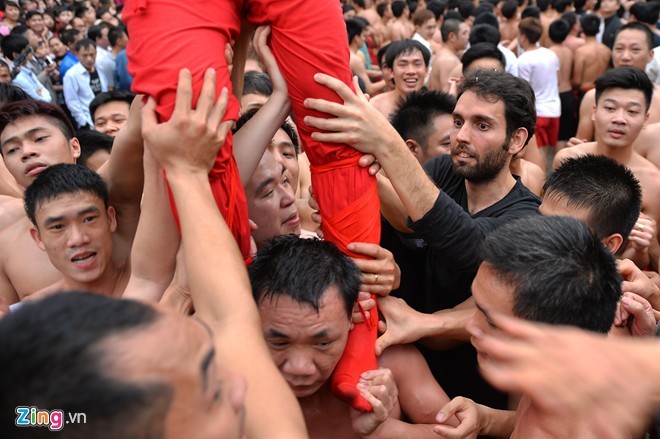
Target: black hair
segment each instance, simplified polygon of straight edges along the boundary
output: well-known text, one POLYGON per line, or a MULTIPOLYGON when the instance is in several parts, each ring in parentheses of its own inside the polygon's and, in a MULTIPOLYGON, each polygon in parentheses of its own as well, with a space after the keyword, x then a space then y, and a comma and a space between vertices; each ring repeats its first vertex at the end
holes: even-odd
POLYGON ((486 42, 480 42, 470 46, 465 52, 461 60, 462 62, 462 68, 463 76, 468 71, 471 64, 477 60, 487 58, 497 60, 502 66, 503 71, 506 66, 506 60, 502 52, 494 44, 486 42))
POLYGON ((378 14, 381 18, 384 17, 385 13, 387 10, 388 3, 380 3, 376 5, 376 10, 378 14))
POLYGON ((535 98, 534 92, 529 83, 508 73, 489 70, 478 70, 469 74, 459 86, 458 100, 465 91, 471 91, 481 98, 489 102, 497 102, 501 100, 504 105, 505 113, 507 138, 511 138, 519 128, 525 128, 528 134, 525 146, 534 133, 536 121, 535 98))
POLYGON ((377 58, 379 66, 381 69, 386 68, 391 68, 391 66, 387 64, 386 55, 388 50, 392 43, 387 43, 380 48, 377 53, 377 58))
POLYGON ((575 14, 583 12, 583 9, 586 3, 586 0, 573 0, 573 5, 575 9, 575 14))
POLYGON ((585 14, 580 20, 581 27, 586 36, 595 36, 598 34, 600 27, 601 19, 598 15, 594 14, 585 14))
POLYGON ((331 242, 314 239, 303 239, 291 234, 273 237, 261 248, 248 268, 249 275, 255 300, 259 303, 269 297, 288 296, 297 302, 310 304, 318 312, 321 299, 326 290, 333 285, 337 287, 340 295, 343 299, 347 316, 350 318, 360 285, 360 272, 356 265, 331 242))
POLYGON ((31 222, 36 226, 36 211, 38 206, 63 194, 72 194, 89 193, 94 195, 101 199, 106 207, 108 206, 108 193, 106 184, 100 176, 95 172, 81 165, 60 163, 55 165, 50 166, 40 173, 30 185, 26 189, 24 195, 24 205, 26 213, 31 222))
POLYGON ((412 92, 405 96, 399 99, 397 108, 390 117, 390 122, 404 140, 412 139, 418 143, 425 152, 428 148, 428 137, 434 132, 434 121, 436 117, 447 114, 452 115, 456 104, 456 100, 452 95, 442 92, 434 90, 422 90, 412 92))
POLYGON ((81 153, 77 160, 77 163, 85 167, 89 167, 87 163, 88 159, 95 153, 98 151, 105 151, 110 153, 112 149, 114 139, 108 135, 95 130, 87 129, 83 129, 78 132, 76 137, 79 140, 81 153))
POLYGON ((491 12, 485 12, 476 16, 474 20, 474 25, 487 24, 499 29, 499 22, 496 16, 491 12))
POLYGON ((572 0, 556 0, 553 5, 553 8, 560 14, 561 14, 565 13, 567 9, 571 6, 572 2, 572 0))
MULTIPOLYGON (((287 135, 290 139, 292 144, 293 144, 296 155, 298 155, 300 150, 300 141, 296 131, 293 127, 288 121, 284 121, 279 128, 283 130, 287 135)), ((251 108, 242 114, 237 121, 233 131, 235 133, 240 129, 250 120, 254 117, 260 108, 251 108)))
POLYGON ((81 18, 82 18, 89 8, 90 10, 92 6, 88 6, 83 3, 78 5, 75 9, 74 13, 74 17, 81 18))
POLYGON ((502 282, 513 288, 513 315, 524 319, 551 324, 576 326, 586 330, 607 333, 613 323, 616 307, 621 295, 621 278, 617 271, 614 257, 586 225, 575 219, 567 217, 544 217, 535 215, 517 219, 503 225, 487 236, 480 248, 480 257, 502 282))
POLYGON ((489 43, 497 46, 500 41, 500 34, 499 29, 488 24, 480 24, 476 25, 471 29, 469 37, 469 42, 471 46, 476 44, 483 43, 489 43))
POLYGON ((75 43, 74 50, 77 52, 81 50, 82 49, 87 49, 91 47, 95 48, 96 50, 96 45, 95 41, 89 38, 83 38, 75 43))
POLYGON ((391 7, 392 13, 395 18, 398 18, 402 16, 404 11, 408 6, 406 2, 401 0, 397 0, 392 2, 391 7))
POLYGON ((475 8, 474 3, 470 0, 460 0, 457 9, 463 20, 464 20, 468 19, 471 15, 474 8, 475 8))
POLYGON ((440 29, 441 35, 443 42, 447 42, 451 34, 459 35, 461 20, 455 19, 449 19, 445 18, 442 24, 440 29))
POLYGON ((507 0, 502 4, 501 9, 502 16, 506 18, 507 19, 511 19, 516 15, 518 8, 518 4, 517 0, 507 0))
POLYGON ((87 33, 87 37, 95 42, 100 38, 102 38, 102 29, 108 29, 108 32, 111 26, 104 22, 91 26, 88 30, 87 33))
POLYGON ((418 50, 422 55, 425 64, 428 68, 431 55, 429 50, 421 43, 415 40, 409 39, 393 41, 386 52, 386 62, 388 67, 393 68, 395 60, 400 56, 410 54, 418 50))
POLYGON ((631 15, 634 15, 637 20, 642 23, 655 26, 655 24, 658 20, 660 13, 660 5, 655 2, 636 2, 630 7, 630 11, 631 15))
POLYGON ((90 103, 89 108, 92 119, 94 119, 94 115, 97 110, 100 106, 104 105, 110 102, 119 101, 127 103, 130 107, 136 95, 128 91, 116 90, 107 92, 103 92, 97 95, 90 103))
POLYGON ((605 156, 588 155, 564 160, 558 168, 549 176, 544 185, 543 192, 544 197, 556 200, 564 199, 569 207, 580 208, 586 208, 589 212, 587 224, 600 240, 616 233, 620 234, 626 240, 632 230, 640 214, 642 198, 641 187, 636 177, 628 168, 605 156))
POLYGON ((25 35, 28 31, 32 30, 25 24, 19 24, 13 28, 10 32, 11 35, 16 35, 27 36, 25 35))
POLYGON ((244 78, 243 93, 242 91, 243 96, 249 94, 255 94, 268 97, 273 94, 273 87, 269 76, 265 73, 254 71, 245 72, 244 78))
MULTIPOLYGON (((7 104, 18 101, 29 99, 31 99, 20 87, 10 84, 0 83, 0 107, 7 104)), ((0 62, 0 67, 10 68, 3 62, 0 62)))
POLYGON ((529 17, 540 19, 540 14, 541 12, 539 8, 535 6, 527 6, 521 13, 521 19, 523 19, 529 17))
POLYGON ((444 14, 443 19, 443 23, 447 21, 448 20, 456 20, 463 23, 463 19, 460 13, 456 10, 449 10, 444 14))
POLYGON ((650 52, 654 47, 654 35, 652 31, 647 26, 640 22, 630 22, 620 27, 615 33, 614 38, 615 43, 618 36, 622 31, 631 30, 636 30, 641 32, 645 35, 645 39, 650 52))
POLYGON ((28 11, 25 15, 25 20, 27 21, 31 19, 33 17, 37 15, 43 17, 43 13, 42 12, 31 10, 33 11, 28 11))
POLYGON ((443 15, 447 8, 447 2, 444 0, 432 0, 427 3, 427 9, 433 12, 435 16, 436 20, 439 20, 442 15, 443 15))
POLYGON ((110 43, 111 47, 113 47, 116 45, 118 40, 122 37, 125 32, 126 34, 126 30, 125 26, 119 25, 120 26, 111 27, 108 33, 108 39, 110 43))
POLYGON ((364 0, 352 0, 353 3, 362 8, 366 8, 366 4, 365 4, 364 0))
POLYGON ((80 34, 80 31, 76 29, 67 29, 62 32, 60 32, 60 41, 68 47, 72 44, 73 44, 76 38, 76 36, 80 34))
POLYGON ((19 101, 8 104, 0 108, 0 134, 4 130, 7 125, 15 121, 25 117, 36 116, 42 116, 46 118, 57 126, 65 137, 67 141, 72 139, 74 135, 74 129, 70 120, 59 106, 32 99, 19 101))
POLYGON ((569 24, 570 28, 574 28, 573 27, 576 23, 578 18, 577 14, 573 12, 567 12, 563 14, 562 14, 560 18, 564 20, 569 24))
POLYGON ((551 5, 551 0, 537 0, 536 3, 537 7, 539 8, 541 12, 545 12, 551 5))
POLYGON ((639 90, 644 94, 646 107, 646 111, 649 110, 652 98, 654 86, 644 71, 637 68, 629 66, 623 66, 617 68, 609 69, 595 80, 595 102, 598 103, 599 99, 603 92, 609 89, 614 88, 639 90))
POLYGON ((557 44, 561 44, 566 38, 571 29, 571 25, 566 21, 562 19, 557 19, 550 24, 548 32, 550 38, 553 43, 557 44))
POLYGON ((27 38, 19 34, 10 34, 5 36, 0 43, 0 47, 4 55, 9 59, 13 61, 16 56, 29 46, 29 42, 27 38))
POLYGON ((354 38, 360 35, 364 31, 365 27, 364 23, 360 20, 354 19, 356 18, 346 19, 345 21, 348 39, 348 44, 350 45, 354 38))
MULTIPOLYGON (((42 300, 24 304, 21 308, 0 319, 0 378, 0 430, 7 432, 15 432, 16 406, 34 406, 59 409, 66 413, 86 413, 85 422, 67 424, 65 430, 68 437, 93 437, 105 439, 121 437, 161 437, 164 433, 164 422, 174 392, 167 383, 154 381, 128 382, 109 372, 108 363, 114 361, 112 349, 103 344, 112 337, 123 336, 146 330, 160 318, 155 309, 136 301, 115 299, 96 294, 77 292, 55 294, 42 300)), ((30 428, 25 437, 47 438, 54 433, 47 428, 30 428)))

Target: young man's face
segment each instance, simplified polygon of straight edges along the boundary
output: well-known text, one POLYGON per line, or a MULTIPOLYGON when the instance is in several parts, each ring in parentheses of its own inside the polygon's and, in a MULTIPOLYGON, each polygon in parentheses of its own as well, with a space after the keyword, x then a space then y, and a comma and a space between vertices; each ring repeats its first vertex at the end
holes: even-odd
POLYGON ((66 55, 67 51, 67 46, 65 46, 59 38, 52 38, 49 43, 50 48, 52 53, 57 57, 60 58, 66 55))
POLYGON ((5 8, 5 16, 8 18, 13 21, 17 21, 20 15, 20 9, 16 6, 13 4, 7 4, 5 8))
POLYGON ((283 164, 286 168, 286 173, 289 178, 291 187, 295 193, 298 186, 299 176, 299 164, 295 148, 288 134, 284 130, 278 129, 267 149, 275 156, 276 160, 283 164))
POLYGON ((309 304, 298 302, 286 295, 273 296, 262 299, 258 305, 264 336, 275 363, 296 396, 300 398, 312 395, 320 389, 327 381, 344 351, 350 326, 344 303, 336 286, 332 285, 322 294, 318 312, 309 304))
POLYGON ((77 30, 81 33, 81 36, 86 34, 87 30, 87 26, 85 22, 82 18, 78 17, 74 17, 71 21, 72 27, 77 30))
POLYGON ((43 17, 40 15, 34 15, 27 21, 27 25, 35 32, 39 34, 44 31, 44 24, 43 17))
MULTIPOLYGON (((491 315, 495 313, 512 316, 513 312, 513 297, 514 291, 512 286, 503 282, 497 275, 490 264, 484 262, 480 266, 472 284, 472 296, 475 302, 476 308, 470 323, 478 328, 487 334, 497 331, 497 327, 492 324, 491 319, 491 315)), ((478 361, 483 361, 488 357, 478 351, 478 361)))
POLYGON ((159 319, 152 324, 125 334, 110 337, 102 343, 107 361, 105 373, 122 382, 142 384, 147 381, 168 386, 172 392, 171 400, 167 402, 167 410, 164 420, 156 420, 164 429, 164 437, 187 437, 205 439, 217 438, 220 431, 222 437, 237 439, 243 437, 245 408, 246 382, 243 377, 226 369, 222 364, 225 359, 215 357, 214 342, 208 327, 198 320, 181 315, 159 306, 159 319))
POLYGON ((617 12, 620 6, 619 0, 601 0, 600 7, 600 11, 604 17, 608 17, 612 15, 617 12))
POLYGON ((465 49, 469 40, 470 27, 466 22, 462 22, 459 27, 459 31, 457 37, 457 42, 456 46, 459 51, 465 49))
POLYGON ((2 65, 1 67, 0 65, 0 83, 9 84, 11 83, 12 79, 11 75, 7 66, 2 65))
POLYGON ((451 143, 450 136, 453 126, 453 116, 450 114, 443 114, 435 117, 433 121, 433 130, 426 140, 426 149, 422 148, 421 155, 417 155, 418 160, 422 165, 436 156, 444 154, 450 154, 451 150, 451 143))
POLYGON ((423 37, 427 40, 431 40, 436 30, 436 22, 435 18, 431 18, 425 22, 417 28, 417 32, 423 37))
POLYGON ((123 101, 111 101, 98 107, 93 116, 95 130, 108 135, 114 138, 122 127, 126 126, 128 119, 130 108, 129 104, 123 101))
POLYGON ((277 235, 294 234, 299 235, 301 231, 300 220, 295 202, 295 196, 288 177, 285 165, 278 161, 271 152, 267 150, 246 187, 246 194, 250 219, 257 225, 258 229, 251 233, 257 246, 261 247, 265 241, 277 235))
POLYGON ((507 165, 510 153, 508 152, 509 142, 506 133, 506 127, 505 110, 503 101, 490 102, 480 97, 469 89, 461 95, 457 102, 453 117, 453 128, 451 134, 452 149, 451 154, 454 172, 469 181, 485 183, 495 178, 507 165))
POLYGON ((423 87, 428 71, 422 53, 418 50, 413 50, 412 52, 400 54, 393 62, 392 70, 396 88, 401 94, 407 94, 413 91, 418 91, 423 87))
POLYGON ((70 279, 78 283, 93 283, 101 278, 111 266, 113 249, 112 234, 116 229, 115 211, 112 207, 106 208, 102 200, 97 195, 87 192, 63 194, 39 204, 35 210, 36 227, 32 227, 30 231, 33 238, 39 247, 48 254, 49 259, 55 268, 62 273, 65 279, 70 279))
POLYGON ((96 48, 93 46, 86 47, 81 47, 76 53, 76 55, 82 65, 89 71, 93 70, 96 60, 96 48))
POLYGON ((75 163, 76 158, 80 155, 80 146, 77 139, 67 140, 59 126, 49 118, 42 116, 25 116, 7 125, 0 135, 0 147, 6 167, 21 187, 25 188, 31 184, 38 174, 49 166, 61 163, 75 163))
POLYGON ((647 64, 653 59, 653 51, 649 48, 646 34, 642 31, 634 29, 627 29, 620 32, 616 38, 612 50, 612 60, 614 67, 629 66, 635 67, 644 71, 647 64))
POLYGON ((631 147, 648 120, 648 111, 642 90, 614 88, 605 90, 600 96, 599 100, 595 105, 592 117, 595 127, 595 138, 604 145, 611 148, 622 148, 631 147))
POLYGON ((69 10, 62 10, 58 16, 58 20, 61 26, 62 27, 63 27, 70 23, 74 16, 73 12, 69 10))

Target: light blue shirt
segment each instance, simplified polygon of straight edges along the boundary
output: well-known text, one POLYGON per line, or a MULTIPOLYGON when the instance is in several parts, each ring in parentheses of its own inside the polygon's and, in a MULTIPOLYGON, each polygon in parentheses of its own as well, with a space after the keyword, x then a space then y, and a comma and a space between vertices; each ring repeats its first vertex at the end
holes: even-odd
POLYGON ((17 76, 12 80, 12 84, 17 86, 27 93, 31 97, 35 99, 50 103, 52 103, 52 97, 49 91, 39 80, 36 74, 30 69, 28 65, 23 65, 20 70, 17 76))
MULTIPOLYGON (((63 84, 63 90, 66 104, 79 127, 87 125, 93 126, 93 121, 89 109, 89 105, 95 96, 90 86, 90 73, 82 64, 78 63, 69 69, 64 77, 63 84)), ((107 84, 107 80, 97 64, 95 67, 100 79, 102 92, 108 91, 107 84)))

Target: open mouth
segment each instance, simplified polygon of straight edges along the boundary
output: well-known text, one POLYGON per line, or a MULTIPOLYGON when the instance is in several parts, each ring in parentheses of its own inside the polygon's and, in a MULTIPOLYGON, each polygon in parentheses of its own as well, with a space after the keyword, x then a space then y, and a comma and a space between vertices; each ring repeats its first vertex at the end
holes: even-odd
POLYGON ((77 255, 71 258, 71 262, 79 266, 86 266, 93 262, 97 254, 96 252, 86 252, 77 255))
POLYGON ((44 164, 40 163, 36 163, 29 165, 25 170, 25 175, 32 176, 37 175, 47 168, 48 167, 44 164))

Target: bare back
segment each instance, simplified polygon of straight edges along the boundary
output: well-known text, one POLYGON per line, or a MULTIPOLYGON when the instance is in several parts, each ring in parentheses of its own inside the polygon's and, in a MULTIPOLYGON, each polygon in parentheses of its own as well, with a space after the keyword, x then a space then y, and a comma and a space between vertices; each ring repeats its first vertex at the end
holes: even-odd
POLYGON ((573 52, 568 48, 558 44, 553 44, 550 48, 557 56, 559 58, 560 68, 558 75, 559 85, 558 83, 560 93, 566 92, 572 90, 571 78, 573 67, 573 52))
POLYGON ((460 64, 460 60, 450 49, 443 47, 435 57, 432 64, 432 68, 429 79, 428 88, 441 91, 448 91, 449 87, 449 79, 452 71, 456 66, 460 64))
POLYGON ((594 87, 594 81, 603 73, 608 69, 611 52, 607 46, 594 40, 591 40, 576 50, 574 61, 573 84, 583 91, 588 91, 594 87))
POLYGON ((634 144, 635 151, 655 165, 656 167, 660 168, 660 147, 658 144, 658 140, 660 137, 660 123, 654 123, 646 126, 641 132, 634 144))
POLYGON ((397 90, 392 90, 387 92, 383 93, 372 98, 369 102, 372 105, 382 114, 389 119, 390 114, 395 110, 399 96, 397 90))

